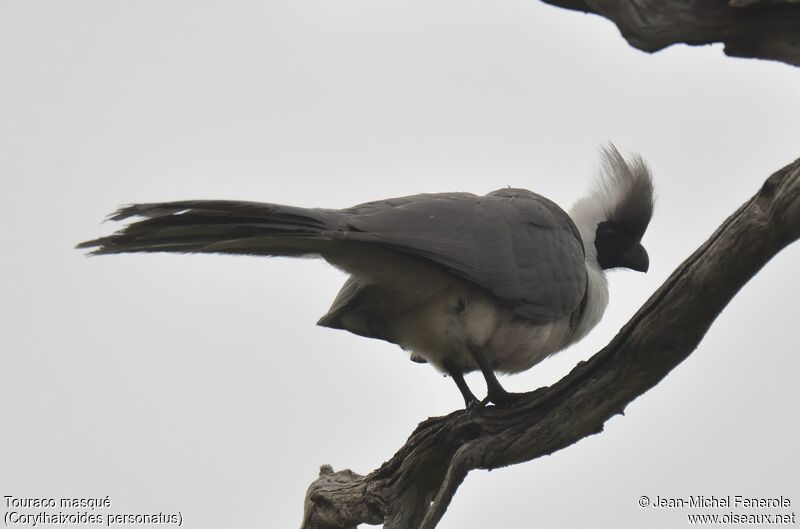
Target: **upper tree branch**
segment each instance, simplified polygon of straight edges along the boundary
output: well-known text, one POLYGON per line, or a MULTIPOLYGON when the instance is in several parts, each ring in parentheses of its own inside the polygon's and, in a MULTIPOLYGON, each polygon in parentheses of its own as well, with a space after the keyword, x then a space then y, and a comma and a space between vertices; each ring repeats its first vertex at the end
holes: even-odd
POLYGON ((725 54, 732 56, 776 60, 800 67, 800 2, 796 0, 696 0, 676 1, 654 0, 542 0, 546 3, 570 9, 602 15, 614 22, 630 45, 643 51, 654 52, 676 43, 699 45, 720 42, 725 44, 725 54))
POLYGON ((509 407, 489 407, 471 412, 459 411, 421 423, 394 457, 365 477, 346 470, 335 473, 329 466, 322 467, 319 478, 309 487, 305 504, 304 529, 352 528, 361 523, 380 524, 389 529, 433 528, 439 521, 459 485, 471 469, 492 469, 534 459, 568 446, 589 435, 601 432, 606 421, 655 385, 694 350, 718 314, 746 282, 786 245, 800 238, 800 159, 770 176, 757 194, 730 216, 704 244, 681 264, 606 347, 551 387, 540 388, 509 407))

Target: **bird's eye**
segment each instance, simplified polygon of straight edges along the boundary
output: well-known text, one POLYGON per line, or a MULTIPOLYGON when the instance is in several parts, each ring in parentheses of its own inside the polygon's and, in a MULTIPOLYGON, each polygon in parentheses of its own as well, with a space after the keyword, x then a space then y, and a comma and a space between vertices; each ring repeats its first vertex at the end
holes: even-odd
POLYGON ((617 237, 618 233, 618 231, 612 227, 605 226, 604 231, 604 236, 609 239, 613 239, 617 237))

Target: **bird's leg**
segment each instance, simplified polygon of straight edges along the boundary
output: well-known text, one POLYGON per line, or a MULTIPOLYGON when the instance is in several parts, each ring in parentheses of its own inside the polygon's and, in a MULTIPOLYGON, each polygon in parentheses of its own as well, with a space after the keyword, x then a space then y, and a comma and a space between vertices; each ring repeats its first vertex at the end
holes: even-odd
POLYGON ((468 347, 471 354, 478 365, 485 379, 487 386, 487 396, 484 402, 488 401, 496 405, 500 405, 509 404, 521 396, 521 394, 508 392, 503 388, 497 379, 495 374, 484 355, 478 347, 471 344, 468 347))
POLYGON ((481 406, 482 402, 472 393, 465 380, 462 371, 456 367, 451 361, 445 361, 444 366, 449 375, 455 382, 465 401, 466 409, 470 410, 481 406))

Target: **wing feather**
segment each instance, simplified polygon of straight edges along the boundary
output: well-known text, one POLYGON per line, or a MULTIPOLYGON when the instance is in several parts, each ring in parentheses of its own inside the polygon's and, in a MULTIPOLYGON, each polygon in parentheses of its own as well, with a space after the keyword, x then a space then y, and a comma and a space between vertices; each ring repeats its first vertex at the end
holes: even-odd
POLYGON ((346 210, 346 226, 331 237, 382 245, 404 254, 429 261, 481 287, 509 306, 521 317, 541 323, 551 322, 572 314, 580 307, 586 288, 586 270, 583 244, 577 229, 568 214, 550 200, 526 190, 502 189, 481 197, 465 193, 450 193, 422 195, 363 204, 346 210))

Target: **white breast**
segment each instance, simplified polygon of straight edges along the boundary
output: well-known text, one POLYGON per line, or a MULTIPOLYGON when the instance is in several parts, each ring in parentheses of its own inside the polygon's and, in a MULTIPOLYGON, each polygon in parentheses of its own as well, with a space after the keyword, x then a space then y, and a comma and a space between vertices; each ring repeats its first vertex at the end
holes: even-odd
MULTIPOLYGON (((361 270, 353 268, 350 272, 358 275, 359 280, 377 288, 369 306, 369 316, 380 322, 387 338, 444 371, 446 361, 465 372, 479 369, 470 352, 470 345, 480 349, 494 370, 503 373, 517 373, 528 369, 542 360, 586 335, 600 320, 608 301, 607 283, 604 274, 597 264, 591 247, 587 249, 588 298, 583 317, 570 334, 570 315, 546 325, 535 324, 515 316, 511 310, 472 285, 441 271, 410 260, 401 267, 396 256, 380 261, 381 254, 377 253, 373 260, 382 265, 361 270)), ((336 263, 346 269, 351 268, 344 263, 336 263)))
POLYGON ((468 344, 474 344, 482 351, 494 370, 503 373, 515 373, 527 370, 548 356, 581 339, 600 321, 608 302, 608 290, 605 275, 598 265, 587 261, 588 290, 586 306, 581 319, 570 334, 570 316, 549 324, 538 325, 514 316, 512 311, 474 289, 461 285, 451 285, 447 292, 442 292, 404 318, 403 324, 396 327, 404 348, 411 350, 442 370, 446 358, 467 372, 478 369, 469 351, 468 344), (456 314, 453 309, 462 300, 466 300, 463 314, 456 314))
POLYGON ((581 319, 563 347, 566 347, 580 340, 595 327, 602 317, 608 304, 609 297, 608 284, 607 279, 603 270, 599 266, 592 256, 591 258, 587 255, 586 265, 588 285, 587 302, 581 319))

